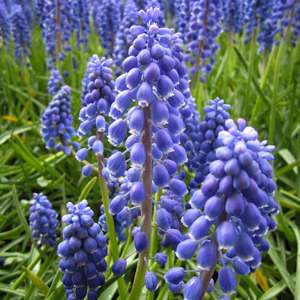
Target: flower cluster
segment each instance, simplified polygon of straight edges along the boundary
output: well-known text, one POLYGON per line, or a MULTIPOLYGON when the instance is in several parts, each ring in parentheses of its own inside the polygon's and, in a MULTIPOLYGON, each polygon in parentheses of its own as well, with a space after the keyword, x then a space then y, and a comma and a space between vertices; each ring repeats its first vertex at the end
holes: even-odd
POLYGON ((21 5, 13 5, 11 15, 12 36, 13 38, 15 49, 15 55, 16 59, 20 60, 27 56, 31 56, 29 50, 31 46, 31 38, 30 29, 23 11, 21 5))
POLYGON ((15 1, 15 3, 21 4, 24 14, 30 29, 33 30, 34 24, 34 16, 30 3, 30 1, 26 0, 17 0, 19 1, 15 1))
POLYGON ((6 7, 3 2, 2 4, 0 1, 0 41, 1 39, 0 49, 1 51, 2 44, 8 47, 9 45, 10 35, 11 31, 10 24, 10 20, 6 7))
MULTIPOLYGON (((240 275, 244 275, 255 270, 261 264, 261 255, 259 250, 268 251, 269 245, 263 238, 269 230, 273 230, 277 227, 271 215, 278 213, 278 206, 273 198, 276 186, 272 178, 272 167, 268 161, 274 158, 270 151, 274 150, 274 146, 266 146, 266 141, 260 143, 257 139, 259 134, 251 127, 246 127, 246 122, 242 119, 238 119, 238 127, 231 118, 225 122, 226 130, 220 131, 218 136, 223 146, 216 149, 216 159, 209 166, 210 174, 206 176, 201 188, 193 193, 190 203, 193 208, 188 210, 182 219, 184 224, 189 228, 189 238, 177 245, 177 256, 182 260, 191 258, 197 250, 200 242, 197 258, 198 265, 201 273, 214 267, 218 258, 221 265, 218 278, 220 289, 227 295, 234 293, 237 285, 234 272, 240 275), (208 235, 212 225, 215 225, 214 235, 208 235)), ((187 271, 182 268, 173 268, 166 273, 165 278, 170 284, 179 285, 186 275, 187 271)), ((198 278, 200 288, 197 292, 198 298, 202 292, 202 280, 198 278)), ((192 293, 188 282, 185 287, 185 293, 192 293)))
POLYGON ((174 2, 176 17, 176 27, 177 31, 183 34, 183 35, 187 33, 190 16, 190 13, 191 5, 193 5, 193 1, 181 0, 176 0, 174 2))
POLYGON ((93 212, 88 205, 87 200, 83 200, 74 206, 70 201, 67 205, 69 214, 62 217, 63 222, 68 224, 63 231, 63 235, 64 241, 58 245, 57 253, 61 258, 59 265, 61 271, 64 275, 62 280, 65 288, 68 299, 82 299, 88 296, 88 299, 98 299, 97 290, 105 282, 105 278, 103 274, 107 268, 106 262, 104 259, 107 255, 108 251, 104 234, 102 233, 98 224, 93 221, 93 212))
POLYGON ((34 199, 30 200, 29 203, 31 205, 30 210, 31 213, 29 217, 30 226, 33 230, 32 235, 34 241, 37 242, 37 246, 40 247, 44 245, 48 245, 52 247, 55 247, 55 242, 57 238, 55 231, 59 224, 57 217, 56 211, 52 209, 52 205, 48 199, 42 193, 38 194, 34 193, 33 195, 34 199))
POLYGON ((212 70, 212 65, 215 61, 215 53, 219 50, 219 46, 215 40, 220 34, 222 30, 221 22, 223 15, 221 9, 221 2, 218 0, 202 0, 194 2, 189 25, 189 29, 186 35, 186 40, 189 41, 186 49, 189 54, 185 58, 190 61, 191 66, 190 73, 194 76, 199 70, 202 74, 200 78, 201 82, 206 82, 206 79, 204 75, 209 75, 212 70))
POLYGON ((72 28, 75 32, 77 43, 77 47, 80 48, 80 44, 84 44, 85 51, 87 51, 88 41, 89 35, 91 31, 90 24, 90 0, 71 0, 71 7, 72 11, 71 15, 72 23, 72 28))
POLYGON ((62 77, 57 69, 55 69, 50 72, 50 76, 49 80, 47 84, 48 90, 49 95, 53 95, 57 93, 59 91, 60 87, 64 85, 64 82, 63 77, 62 77))
POLYGON ((42 138, 45 143, 46 141, 46 147, 50 149, 55 146, 56 151, 63 150, 65 154, 70 154, 71 151, 68 145, 71 141, 71 137, 75 137, 75 131, 72 125, 73 117, 71 113, 71 90, 69 86, 63 85, 59 91, 53 98, 44 112, 41 118, 42 125, 41 132, 43 136, 42 138), (55 145, 56 139, 59 138, 63 145, 59 143, 55 145))
MULTIPOLYGON (((138 10, 136 5, 133 0, 128 0, 126 2, 122 20, 120 24, 120 28, 116 34, 115 43, 114 41, 113 62, 115 67, 120 67, 122 62, 127 57, 128 50, 132 43, 134 39, 130 32, 129 28, 133 25, 138 24, 138 10)), ((119 76, 121 73, 116 71, 116 75, 119 76)))
POLYGON ((234 1, 230 0, 222 0, 222 2, 223 10, 222 8, 224 18, 223 23, 224 21, 224 28, 226 32, 231 32, 235 34, 237 33, 241 33, 243 29, 243 21, 244 5, 243 1, 235 0, 234 1))
POLYGON ((70 4, 67 0, 62 0, 58 1, 47 1, 41 2, 38 6, 38 2, 36 6, 39 10, 43 6, 42 13, 40 16, 39 22, 42 29, 44 44, 45 42, 46 54, 50 56, 47 60, 47 67, 49 70, 53 67, 58 64, 58 60, 63 60, 66 56, 65 51, 69 51, 73 48, 68 44, 71 34, 72 29, 71 18, 71 14, 70 16, 72 10, 70 4), (59 7, 56 7, 58 3, 59 7))
POLYGON ((163 13, 162 6, 162 1, 156 0, 146 0, 144 6, 144 10, 146 11, 151 8, 156 8, 160 9, 161 13, 156 22, 159 27, 164 27, 166 26, 166 22, 165 17, 163 13))
POLYGON ((202 183, 205 178, 209 173, 209 166, 216 158, 215 150, 221 146, 221 142, 218 137, 218 132, 225 130, 225 122, 230 116, 227 111, 231 106, 223 103, 225 102, 218 97, 214 100, 209 100, 210 104, 203 109, 205 113, 204 120, 199 124, 199 129, 196 133, 196 139, 194 142, 194 154, 190 161, 192 162, 190 166, 196 173, 195 178, 191 180, 190 185, 191 188, 197 188, 201 182, 202 183))
POLYGON ((121 19, 119 3, 115 0, 107 0, 99 1, 98 1, 95 7, 94 21, 101 45, 105 49, 110 53, 113 51, 115 36, 120 26, 120 19, 121 19))

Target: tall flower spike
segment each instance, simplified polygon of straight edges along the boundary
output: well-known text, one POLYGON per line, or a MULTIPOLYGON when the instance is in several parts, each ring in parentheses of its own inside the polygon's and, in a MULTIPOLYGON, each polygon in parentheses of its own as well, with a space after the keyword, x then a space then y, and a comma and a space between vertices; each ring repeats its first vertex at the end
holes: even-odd
POLYGON ((71 113, 71 100, 70 87, 63 85, 59 91, 53 98, 44 112, 41 118, 42 125, 41 132, 43 136, 43 141, 46 142, 46 147, 50 149, 54 147, 58 151, 63 150, 65 154, 70 154, 70 149, 67 145, 63 146, 59 143, 55 146, 58 137, 63 144, 69 144, 71 141, 71 137, 75 137, 75 131, 72 125, 73 117, 71 113))
MULTIPOLYGON (((156 22, 161 12, 158 8, 152 8, 145 11, 140 11, 140 15, 146 26, 132 26, 129 32, 136 37, 129 49, 129 56, 123 61, 122 66, 126 73, 116 79, 116 89, 120 92, 111 107, 109 115, 115 120, 108 128, 109 141, 114 145, 120 145, 126 137, 126 119, 131 134, 124 143, 130 155, 131 168, 125 174, 126 179, 122 180, 121 189, 128 193, 125 200, 130 200, 133 206, 141 205, 141 217, 144 223, 138 234, 133 231, 136 249, 140 252, 139 259, 139 264, 145 264, 144 257, 148 258, 150 244, 152 205, 152 193, 156 192, 158 187, 165 188, 165 193, 170 199, 171 204, 168 208, 173 212, 167 212, 171 219, 171 224, 166 225, 166 241, 176 247, 182 236, 178 230, 180 217, 183 212, 182 197, 188 192, 181 176, 175 177, 177 172, 177 165, 183 165, 187 160, 186 151, 180 145, 179 135, 184 131, 185 127, 178 110, 185 104, 185 96, 175 86, 179 80, 179 75, 175 67, 177 61, 180 66, 180 62, 175 55, 176 51, 172 52, 173 47, 177 49, 177 55, 183 58, 181 40, 173 37, 173 30, 166 28, 159 28, 156 22), (130 107, 136 98, 139 106, 130 107), (125 121, 121 119, 128 109, 125 121), (177 216, 172 223, 172 214, 177 216)), ((117 151, 107 160, 107 169, 111 176, 116 177, 124 174, 122 167, 125 161, 125 155, 117 151)), ((136 274, 136 281, 145 274, 136 274)), ((125 220, 127 215, 125 206, 123 215, 125 220)), ((158 210, 164 208, 159 206, 158 210)))
POLYGON ((190 16, 190 11, 194 1, 181 0, 177 0, 173 2, 175 3, 174 4, 176 16, 176 27, 177 31, 185 35, 188 29, 188 27, 190 16))
MULTIPOLYGON (((5 3, 0 2, 0 38, 4 46, 5 45, 7 48, 9 45, 9 43, 11 31, 11 27, 9 15, 5 5, 3 4, 5 3)), ((0 51, 2 47, 2 45, 1 44, 0 47, 0 51)))
POLYGON ((17 5, 13 5, 11 15, 12 36, 13 38, 15 50, 15 56, 17 60, 20 60, 25 59, 26 56, 30 56, 30 54, 29 50, 31 46, 31 38, 30 29, 21 6, 16 4, 17 5))
POLYGON ((44 2, 42 15, 40 17, 39 22, 42 29, 43 37, 46 53, 49 57, 47 60, 47 67, 50 71, 53 67, 58 67, 59 61, 63 61, 66 56, 66 51, 69 51, 73 48, 68 44, 70 39, 72 29, 71 20, 71 8, 70 3, 66 0, 62 0, 58 1, 48 1, 44 2), (57 4, 59 5, 57 8, 57 4))
POLYGON ((88 299, 97 299, 97 289, 105 283, 105 277, 102 273, 106 271, 106 263, 104 259, 107 255, 107 251, 106 239, 104 235, 101 231, 99 225, 93 221, 93 212, 88 205, 87 200, 83 200, 74 206, 71 202, 67 202, 68 214, 62 217, 63 222, 68 224, 63 231, 63 235, 64 241, 58 245, 57 255, 62 258, 59 263, 60 271, 64 273, 62 281, 64 285, 68 299, 84 299, 88 293, 88 299))
MULTIPOLYGON (((208 285, 210 272, 219 256, 222 267, 219 276, 219 285, 224 294, 232 294, 236 287, 236 281, 234 273, 227 265, 226 257, 231 259, 233 269, 239 274, 245 274, 249 271, 254 272, 261 262, 261 256, 259 250, 268 252, 268 243, 262 238, 267 234, 268 228, 273 231, 276 227, 271 215, 278 213, 278 206, 273 198, 276 186, 272 178, 272 168, 268 161, 274 158, 270 151, 274 150, 274 146, 266 146, 266 141, 260 143, 257 139, 259 134, 251 127, 247 127, 245 120, 239 118, 237 126, 231 118, 225 121, 225 130, 218 132, 218 138, 222 145, 215 150, 216 159, 209 166, 209 172, 202 184, 201 189, 194 192, 191 202, 195 209, 192 214, 187 212, 183 219, 186 223, 191 224, 189 234, 192 240, 202 242, 196 258, 201 269, 206 270, 201 277, 205 290, 208 285), (207 236, 210 227, 215 224, 215 233, 212 237, 207 236), (227 249, 225 256, 220 248, 227 249), (199 215, 197 219, 196 209, 199 209, 199 215), (204 215, 201 210, 204 206, 204 215), (217 244, 219 249, 215 248, 217 244)), ((181 252, 181 246, 178 246, 177 251, 181 252)))
POLYGON ((71 7, 72 11, 71 15, 72 23, 72 28, 75 32, 76 37, 77 47, 80 48, 80 44, 84 45, 85 52, 87 50, 89 35, 91 33, 90 22, 90 0, 71 0, 71 7))
POLYGON ((198 74, 198 70, 202 74, 200 77, 201 82, 206 82, 205 75, 209 75, 213 69, 212 65, 215 61, 215 53, 219 50, 219 46, 215 40, 220 34, 222 30, 221 22, 222 18, 221 3, 219 0, 202 0, 194 2, 194 3, 189 25, 189 29, 186 35, 186 38, 188 42, 186 49, 188 53, 185 59, 189 60, 191 65, 190 74, 193 75, 198 74))
POLYGON ((120 9, 118 4, 116 0, 106 0, 100 1, 98 0, 95 8, 94 21, 101 45, 105 49, 108 51, 108 55, 112 53, 114 44, 115 36, 120 26, 120 9))
POLYGON ((224 19, 223 20, 224 24, 224 28, 226 32, 230 32, 230 31, 235 34, 237 33, 241 33, 243 29, 243 21, 244 5, 243 1, 235 0, 234 1, 230 0, 222 0, 223 10, 224 19))
POLYGON ((52 205, 45 195, 41 193, 39 194, 34 193, 33 196, 34 199, 30 200, 29 203, 31 205, 30 210, 31 213, 29 217, 30 226, 33 230, 32 234, 34 242, 37 242, 37 246, 40 247, 44 245, 48 245, 52 247, 55 247, 55 242, 57 238, 55 231, 59 223, 57 216, 56 211, 52 209, 52 205))

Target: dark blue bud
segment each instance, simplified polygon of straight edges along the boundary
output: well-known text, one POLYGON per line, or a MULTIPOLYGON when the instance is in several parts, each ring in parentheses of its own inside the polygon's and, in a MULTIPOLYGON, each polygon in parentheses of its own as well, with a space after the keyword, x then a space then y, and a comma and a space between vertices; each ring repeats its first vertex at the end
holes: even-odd
POLYGON ((161 129, 157 131, 155 135, 155 142, 159 150, 166 154, 172 151, 173 151, 173 142, 171 138, 169 133, 164 129, 161 129))
POLYGON ((237 274, 243 276, 249 273, 250 271, 250 267, 237 256, 232 259, 231 263, 234 270, 237 274))
POLYGON ((129 125, 130 133, 133 134, 139 135, 142 131, 144 126, 144 114, 142 110, 136 109, 130 116, 129 121, 129 125))
POLYGON ((98 115, 96 118, 96 126, 98 131, 100 132, 104 132, 106 128, 106 123, 105 119, 102 115, 98 115))
POLYGON ((198 209, 188 209, 181 219, 182 224, 186 227, 190 227, 196 219, 198 219, 202 214, 202 212, 198 209))
POLYGON ((123 167, 126 158, 124 154, 118 151, 117 152, 110 156, 107 161, 107 168, 112 175, 114 175, 118 174, 123 167))
POLYGON ((215 243, 214 243, 210 241, 204 241, 201 246, 198 252, 197 257, 197 261, 200 268, 200 269, 204 270, 208 270, 214 265, 216 260, 217 250, 215 243))
POLYGON ((234 273, 230 267, 222 267, 219 271, 218 280, 219 286, 221 290, 225 293, 230 295, 234 293, 237 286, 235 274, 234 273))
POLYGON ((171 243, 171 248, 174 250, 176 250, 176 248, 178 245, 182 240, 182 235, 179 230, 171 228, 172 229, 168 229, 166 234, 166 238, 169 243, 171 243))
POLYGON ((151 52, 151 53, 154 59, 158 59, 157 60, 163 57, 165 53, 165 51, 164 47, 159 44, 156 44, 152 47, 151 52))
POLYGON ((174 85, 170 78, 169 77, 165 75, 161 75, 157 83, 157 90, 163 99, 167 99, 171 97, 177 90, 174 90, 174 85))
POLYGON ((188 239, 181 242, 177 245, 176 254, 177 257, 181 260, 186 260, 191 259, 194 255, 198 247, 198 242, 196 242, 190 239, 188 239))
POLYGON ((160 76, 160 69, 156 62, 151 62, 146 68, 143 74, 144 75, 144 79, 148 81, 150 83, 152 83, 158 80, 160 76))
POLYGON ((156 185, 161 188, 168 186, 170 180, 170 176, 168 171, 165 167, 164 165, 155 165, 152 172, 153 174, 153 180, 156 185))
POLYGON ((175 284, 176 285, 180 283, 185 277, 186 276, 185 269, 181 267, 175 267, 168 270, 164 277, 167 283, 175 284))
POLYGON ((116 276, 120 276, 124 274, 127 264, 126 260, 123 258, 119 258, 114 264, 112 267, 112 271, 115 277, 116 276))
POLYGON ((102 142, 100 140, 96 140, 98 141, 95 141, 92 148, 94 153, 96 154, 94 155, 102 155, 104 150, 104 148, 102 142))
POLYGON ((174 151, 168 154, 168 158, 174 161, 179 165, 183 165, 184 164, 188 161, 187 156, 187 154, 184 148, 180 146, 175 144, 173 148, 174 151))
POLYGON ((244 233, 240 233, 236 238, 235 243, 234 250, 235 248, 236 255, 240 257, 242 261, 249 261, 253 259, 255 250, 255 247, 251 239, 248 234, 244 233))
POLYGON ((172 179, 171 181, 170 179, 169 186, 170 188, 173 193, 181 197, 184 197, 188 192, 188 191, 184 182, 185 181, 183 181, 179 179, 172 179))
POLYGON ((191 199, 190 202, 193 208, 195 208, 199 209, 203 208, 208 198, 209 197, 204 196, 202 192, 202 190, 196 190, 193 194, 191 199))
POLYGON ((109 205, 109 212, 111 215, 115 215, 119 213, 124 207, 126 205, 126 201, 122 195, 118 195, 112 199, 109 205))
POLYGON ((156 224, 161 228, 165 230, 169 229, 171 227, 172 221, 172 214, 165 209, 163 208, 161 208, 156 210, 156 224))
POLYGON ((198 277, 193 277, 187 282, 184 288, 183 295, 184 295, 184 299, 189 300, 198 300, 200 297, 202 293, 203 284, 202 280, 198 277))
POLYGON ((142 50, 141 50, 137 57, 138 62, 142 65, 146 65, 150 63, 151 61, 151 54, 149 50, 148 49, 144 49, 142 50))
POLYGON ((77 251, 76 251, 74 255, 74 259, 76 263, 80 266, 84 266, 88 261, 88 256, 86 252, 82 249, 81 249, 77 251))
POLYGON ((79 150, 76 154, 75 158, 79 161, 81 162, 82 161, 86 159, 88 155, 89 151, 87 148, 83 148, 79 150))
POLYGON ((216 180, 214 176, 207 176, 207 177, 204 181, 202 185, 201 190, 204 196, 209 197, 211 197, 215 195, 217 191, 219 186, 219 182, 216 180))
POLYGON ((124 120, 120 119, 118 119, 111 124, 108 129, 108 138, 110 143, 114 146, 120 146, 124 139, 126 135, 127 131, 127 124, 124 120))
POLYGON ((135 143, 132 147, 130 151, 130 159, 132 167, 139 167, 141 168, 144 164, 146 160, 146 155, 144 145, 141 143, 135 143))
POLYGON ((131 89, 136 87, 141 81, 142 72, 141 71, 139 68, 132 68, 127 74, 126 80, 126 84, 127 88, 131 89))
POLYGON ((162 126, 168 123, 169 117, 169 110, 166 103, 162 101, 158 100, 154 100, 152 106, 152 116, 155 123, 162 126))
POLYGON ((166 264, 168 258, 167 254, 162 253, 158 252, 160 253, 156 253, 154 257, 155 262, 162 266, 166 264))
POLYGON ((234 193, 228 197, 226 203, 225 207, 226 213, 230 216, 237 216, 237 217, 243 214, 245 207, 245 201, 241 194, 237 193, 234 193))
POLYGON ((175 161, 169 159, 165 159, 163 162, 163 164, 167 170, 169 174, 170 175, 174 175, 177 171, 177 166, 176 162, 173 162, 175 161))
POLYGON ((170 133, 171 133, 176 136, 183 132, 185 130, 185 126, 181 118, 177 116, 174 114, 170 113, 168 122, 167 127, 170 133))
POLYGON ((248 203, 250 204, 247 204, 241 217, 241 219, 243 223, 243 225, 247 227, 247 229, 252 231, 258 229, 261 221, 261 214, 259 210, 253 203, 248 203))
POLYGON ((213 196, 206 201, 204 209, 207 218, 211 221, 218 217, 222 214, 224 205, 223 201, 221 198, 214 196, 213 196))
POLYGON ((211 222, 203 215, 204 216, 200 216, 195 222, 194 221, 190 228, 189 234, 192 240, 193 239, 194 241, 198 241, 200 240, 208 234, 210 228, 211 222))
POLYGON ((153 95, 152 86, 147 82, 143 82, 139 87, 137 92, 137 96, 138 104, 143 107, 147 107, 152 101, 153 99, 153 95))
POLYGON ((146 272, 145 275, 145 279, 144 277, 145 283, 145 285, 147 289, 151 292, 155 292, 155 291, 157 287, 158 281, 156 276, 154 272, 152 271, 148 272, 146 272))
POLYGON ((220 225, 217 230, 217 239, 219 246, 220 249, 227 249, 231 247, 234 243, 237 235, 237 231, 233 223, 229 221, 223 221, 220 225))
POLYGON ((132 203, 132 204, 137 205, 141 204, 144 200, 146 195, 145 188, 144 184, 140 182, 134 182, 130 190, 130 199, 132 203))
POLYGON ((137 232, 134 237, 134 244, 136 251, 140 253, 146 249, 147 248, 148 242, 147 237, 145 232, 137 232))
POLYGON ((85 165, 82 169, 82 176, 83 176, 87 177, 91 175, 93 171, 93 166, 88 164, 89 165, 85 165))

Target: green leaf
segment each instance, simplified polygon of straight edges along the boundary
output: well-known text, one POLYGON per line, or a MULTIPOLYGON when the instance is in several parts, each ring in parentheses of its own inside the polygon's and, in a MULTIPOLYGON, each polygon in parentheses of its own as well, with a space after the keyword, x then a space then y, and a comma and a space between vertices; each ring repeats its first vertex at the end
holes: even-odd
POLYGON ((24 266, 22 266, 22 268, 25 272, 27 276, 31 281, 37 288, 38 289, 45 295, 47 295, 49 288, 45 283, 32 272, 24 266))
POLYGON ((91 190, 96 182, 98 178, 97 176, 96 176, 92 178, 84 188, 81 193, 78 199, 78 203, 79 202, 84 199, 86 199, 91 190))
MULTIPOLYGON (((278 153, 285 161, 288 165, 294 164, 296 161, 296 160, 292 153, 287 149, 282 149, 278 151, 278 153)), ((297 173, 297 166, 293 167, 293 170, 296 175, 297 173)))
POLYGON ((24 297, 25 291, 26 290, 19 288, 21 289, 14 289, 16 290, 11 289, 11 286, 7 284, 1 283, 0 284, 0 291, 11 294, 18 296, 24 297))
POLYGON ((36 124, 32 125, 26 125, 18 128, 14 130, 10 130, 6 131, 2 134, 0 136, 0 145, 1 145, 11 138, 12 135, 17 134, 23 133, 31 130, 36 124))
POLYGON ((274 264, 276 266, 282 277, 285 281, 292 294, 295 295, 295 287, 293 279, 289 273, 288 272, 286 267, 283 263, 279 255, 277 254, 274 243, 269 238, 268 241, 270 245, 270 248, 268 253, 274 264))

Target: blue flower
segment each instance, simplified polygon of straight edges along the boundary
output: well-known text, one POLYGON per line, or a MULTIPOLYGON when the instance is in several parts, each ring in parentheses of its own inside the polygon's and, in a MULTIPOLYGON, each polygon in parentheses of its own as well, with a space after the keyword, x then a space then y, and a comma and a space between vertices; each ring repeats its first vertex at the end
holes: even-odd
POLYGON ((54 209, 52 209, 52 205, 48 199, 42 193, 38 194, 34 193, 33 195, 34 199, 30 200, 29 203, 31 205, 30 210, 31 213, 29 217, 30 224, 29 224, 33 231, 32 233, 33 239, 37 244, 39 248, 44 245, 48 245, 53 247, 55 246, 55 242, 57 238, 55 231, 59 223, 57 219, 57 215, 54 209))
POLYGON ((60 87, 64 85, 64 81, 62 76, 60 74, 58 70, 55 69, 50 72, 50 76, 49 80, 47 84, 48 90, 49 95, 53 95, 57 93, 59 91, 60 87))
POLYGON ((59 264, 60 269, 64 274, 62 280, 68 297, 84 298, 89 291, 89 295, 95 293, 99 286, 103 285, 105 281, 105 276, 101 273, 106 271, 106 265, 104 258, 107 254, 106 238, 101 231, 99 225, 92 220, 94 213, 88 206, 87 200, 83 200, 74 206, 70 201, 67 205, 69 214, 63 216, 63 222, 68 224, 63 231, 63 235, 64 241, 59 244, 57 254, 62 258, 59 264))
MULTIPOLYGON (((54 147, 57 137, 63 143, 67 146, 71 141, 71 137, 75 137, 75 131, 72 125, 73 118, 71 112, 71 102, 70 87, 63 85, 59 91, 53 98, 44 112, 41 118, 42 125, 41 132, 43 135, 43 141, 46 142, 46 147, 50 149, 54 147)), ((68 148, 65 152, 69 153, 68 148)))
MULTIPOLYGON (((7 47, 9 46, 10 37, 11 31, 11 27, 9 15, 5 5, 3 4, 5 3, 0 3, 0 26, 1 28, 0 35, 2 43, 7 47)), ((2 45, 1 47, 0 45, 0 51, 1 49, 2 45)))

